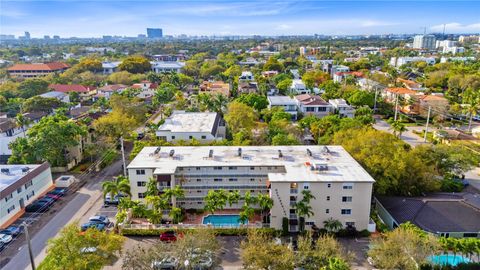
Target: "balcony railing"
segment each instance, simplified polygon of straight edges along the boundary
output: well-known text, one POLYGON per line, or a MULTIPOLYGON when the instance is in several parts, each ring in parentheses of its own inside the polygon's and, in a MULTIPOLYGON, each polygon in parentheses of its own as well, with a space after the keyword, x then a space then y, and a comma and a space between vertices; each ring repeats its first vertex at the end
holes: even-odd
POLYGON ((293 194, 298 194, 298 189, 290 189, 290 193, 293 194))

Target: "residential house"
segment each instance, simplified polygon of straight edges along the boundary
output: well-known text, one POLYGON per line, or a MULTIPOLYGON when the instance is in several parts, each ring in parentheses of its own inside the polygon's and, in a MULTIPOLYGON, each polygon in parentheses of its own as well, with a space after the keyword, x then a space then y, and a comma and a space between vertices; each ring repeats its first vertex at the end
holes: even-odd
POLYGON ((333 74, 333 78, 334 82, 341 83, 347 78, 351 77, 356 79, 359 78, 363 78, 364 74, 361 72, 354 71, 352 72, 335 72, 337 73, 333 74))
POLYGON ((78 93, 80 98, 83 100, 87 100, 92 98, 97 92, 96 91, 96 87, 79 85, 77 84, 70 84, 72 85, 66 84, 52 84, 48 87, 54 91, 66 93, 78 93))
POLYGON ((370 79, 364 78, 360 78, 356 81, 359 86, 361 90, 368 91, 376 91, 380 90, 381 91, 385 89, 386 87, 380 83, 376 81, 370 79))
POLYGON ((278 75, 278 71, 277 71, 273 70, 275 71, 264 71, 261 73, 263 77, 268 78, 274 77, 274 76, 278 75))
POLYGON ((334 110, 332 105, 321 98, 320 96, 307 94, 302 94, 304 95, 299 95, 295 96, 298 108, 301 113, 305 115, 314 115, 318 117, 323 117, 333 112, 334 110))
POLYGON ((102 87, 98 88, 97 89, 97 93, 95 97, 98 98, 103 97, 107 99, 108 99, 115 93, 120 93, 129 87, 127 86, 122 84, 118 84, 108 85, 108 84, 102 87))
POLYGON ((239 82, 248 82, 256 80, 254 78, 254 74, 253 76, 252 72, 248 71, 243 71, 238 79, 239 82))
POLYGON ((185 62, 159 61, 155 61, 157 62, 151 62, 152 67, 152 71, 156 73, 180 73, 184 66, 185 66, 185 62))
POLYGON ((414 62, 425 62, 429 65, 432 65, 436 63, 436 59, 433 57, 392 57, 390 60, 390 65, 394 66, 395 67, 399 67, 406 64, 414 62))
POLYGON ((45 76, 51 73, 56 73, 54 72, 60 73, 64 71, 69 68, 69 65, 59 62, 52 62, 50 63, 44 63, 22 64, 16 64, 8 68, 7 71, 11 77, 29 78, 36 77, 40 77, 45 76))
POLYGON ((185 54, 181 53, 177 54, 163 54, 153 55, 152 57, 155 61, 168 62, 174 62, 185 61, 187 58, 185 54))
POLYGON ((445 129, 441 130, 435 130, 433 133, 433 138, 444 144, 449 144, 453 141, 470 141, 474 143, 478 142, 479 140, 478 138, 472 135, 468 134, 461 130, 457 129, 445 129))
POLYGON ((118 71, 118 67, 121 63, 120 61, 116 61, 114 62, 102 62, 102 73, 105 74, 111 74, 118 71))
POLYGON ((329 100, 329 102, 333 107, 334 110, 342 117, 344 117, 353 118, 355 113, 355 109, 351 106, 343 99, 333 99, 329 100))
POLYGON ((350 70, 351 69, 347 66, 341 65, 332 65, 330 70, 328 70, 332 78, 333 78, 334 74, 336 74, 338 72, 349 72, 350 70))
POLYGON ((275 107, 278 107, 283 108, 284 111, 292 115, 292 119, 295 120, 297 119, 298 110, 297 109, 298 103, 297 105, 297 100, 289 96, 269 96, 267 97, 268 101, 268 108, 271 109, 275 107))
POLYGON ((480 235, 480 202, 476 194, 466 193, 437 193, 419 197, 375 197, 375 207, 380 218, 391 230, 403 223, 410 222, 427 232, 440 236, 447 237, 471 237, 478 238, 480 235))
POLYGON ((257 82, 249 81, 244 81, 240 82, 239 80, 237 91, 237 94, 241 94, 256 93, 258 92, 258 86, 257 82))
POLYGON ((428 108, 431 107, 431 116, 437 115, 441 117, 447 113, 449 109, 449 101, 442 95, 434 94, 429 95, 421 95, 415 96, 415 99, 418 104, 418 113, 423 117, 427 117, 428 113, 428 108))
POLYGON ((157 130, 156 134, 158 138, 169 142, 188 141, 194 139, 202 143, 209 143, 216 140, 222 140, 225 136, 226 130, 224 121, 218 113, 214 112, 196 112, 174 111, 173 112, 157 130))
POLYGON ((69 103, 70 101, 69 95, 67 93, 56 91, 51 91, 39 95, 40 97, 47 98, 54 98, 65 103, 69 103))
POLYGON ((130 87, 133 89, 137 89, 141 92, 137 95, 139 98, 148 99, 153 97, 158 86, 156 83, 152 83, 148 81, 142 81, 144 82, 134 84, 130 87))
POLYGON ((397 99, 397 98, 402 99, 405 101, 412 99, 415 95, 421 94, 423 94, 416 91, 405 88, 397 87, 393 87, 395 88, 386 88, 382 93, 382 97, 389 103, 395 103, 397 99))
POLYGON ((262 63, 265 63, 265 61, 258 61, 257 59, 250 57, 242 61, 239 61, 239 65, 246 66, 255 66, 262 63))
POLYGON ((221 94, 227 97, 231 96, 230 95, 230 86, 229 84, 222 81, 205 81, 200 85, 199 89, 199 93, 221 94))
POLYGON ((415 81, 401 78, 397 78, 396 82, 399 83, 403 84, 404 87, 410 90, 417 91, 424 91, 427 89, 423 87, 421 87, 423 86, 419 83, 415 81))
POLYGON ((290 88, 290 93, 298 95, 301 94, 307 94, 311 92, 306 86, 301 79, 293 79, 290 88))

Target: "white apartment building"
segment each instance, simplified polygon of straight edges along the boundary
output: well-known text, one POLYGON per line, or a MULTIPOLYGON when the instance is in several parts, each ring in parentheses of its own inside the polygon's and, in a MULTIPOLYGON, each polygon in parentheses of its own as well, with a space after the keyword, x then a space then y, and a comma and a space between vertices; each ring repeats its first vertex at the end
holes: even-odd
POLYGON ((40 165, 0 165, 0 228, 6 227, 16 220, 24 211, 25 206, 32 202, 53 186, 51 171, 48 163, 44 163, 40 165))
POLYGON ((436 41, 436 39, 434 35, 416 35, 414 38, 413 44, 413 48, 416 49, 424 49, 431 50, 435 49, 436 41))
POLYGON ((289 96, 268 96, 267 98, 269 105, 268 103, 268 108, 271 109, 276 107, 280 107, 281 108, 286 112, 292 115, 292 119, 295 120, 297 119, 297 113, 298 115, 297 108, 297 100, 289 96))
POLYGON ((176 73, 180 73, 185 64, 184 62, 180 62, 176 61, 175 62, 171 61, 158 61, 156 62, 151 62, 152 67, 152 71, 156 73, 168 73, 172 72, 176 73))
POLYGON ((456 46, 456 43, 458 42, 451 40, 437 40, 436 42, 436 46, 434 46, 438 49, 439 48, 452 47, 456 46))
POLYGON ((432 65, 436 63, 436 59, 433 57, 392 57, 390 60, 390 65, 394 66, 395 67, 399 67, 406 64, 413 62, 425 62, 430 65, 432 65))
MULTIPOLYGON (((302 190, 309 190, 316 197, 310 202, 314 215, 306 219, 306 228, 314 224, 322 228, 324 220, 331 218, 341 221, 344 226, 353 225, 359 230, 367 229, 369 221, 372 187, 374 180, 341 146, 303 146, 296 146, 221 146, 169 147, 145 147, 128 166, 128 172, 133 200, 143 200, 149 177, 157 178, 159 190, 180 185, 185 191, 185 198, 172 198, 172 204, 188 209, 203 209, 204 199, 209 190, 223 189, 229 191, 238 190, 242 194, 249 190, 253 195, 269 194, 275 203, 270 212, 270 227, 281 230, 283 218, 288 218, 290 231, 297 231, 299 222, 295 210, 295 203, 302 200, 302 190)), ((239 203, 225 208, 239 209, 243 201, 239 203)))
POLYGON ((457 54, 458 53, 463 53, 465 52, 465 48, 464 47, 460 47, 454 46, 452 47, 443 47, 442 53, 446 54, 451 53, 453 55, 457 54))
POLYGON ((188 141, 195 139, 202 143, 208 143, 217 140, 222 140, 225 136, 226 130, 224 122, 220 115, 215 112, 196 112, 174 111, 157 130, 156 133, 157 137, 169 142, 188 141))
POLYGON ((301 79, 293 79, 290 88, 290 92, 297 95, 300 94, 306 94, 310 93, 310 90, 309 90, 301 79))

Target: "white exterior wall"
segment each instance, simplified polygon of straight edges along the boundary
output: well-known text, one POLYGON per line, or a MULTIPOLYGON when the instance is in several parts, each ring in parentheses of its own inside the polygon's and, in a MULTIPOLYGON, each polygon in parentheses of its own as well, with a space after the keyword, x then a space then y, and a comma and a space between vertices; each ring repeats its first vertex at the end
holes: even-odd
POLYGON ((21 190, 22 191, 18 192, 20 189, 13 191, 12 194, 13 197, 7 201, 3 198, 0 202, 0 227, 4 227, 4 223, 13 217, 20 212, 22 208, 20 204, 22 197, 24 201, 24 207, 32 202, 38 198, 42 193, 46 192, 49 188, 53 186, 52 176, 50 167, 49 167, 32 179, 32 186, 25 188, 25 184, 21 186, 21 190), (8 209, 13 206, 16 208, 8 214, 8 209), (34 193, 33 196, 31 195, 33 190, 34 193), (29 198, 27 200, 27 194, 29 198))
MULTIPOLYGON (((165 137, 165 140, 169 142, 177 142, 181 140, 185 141, 189 141, 193 138, 201 142, 202 143, 208 143, 217 140, 217 138, 210 133, 208 132, 175 132, 159 130, 156 133, 157 137, 165 137)), ((218 138, 221 139, 223 138, 218 138)))
POLYGON ((145 182, 145 185, 149 180, 149 178, 153 177, 153 172, 154 170, 150 168, 150 169, 146 168, 146 169, 128 169, 128 176, 130 181, 130 185, 132 197, 132 200, 141 200, 141 198, 139 198, 139 193, 143 193, 146 192, 146 186, 142 186, 138 186, 137 182, 145 182), (137 174, 137 170, 144 170, 146 174, 137 174))

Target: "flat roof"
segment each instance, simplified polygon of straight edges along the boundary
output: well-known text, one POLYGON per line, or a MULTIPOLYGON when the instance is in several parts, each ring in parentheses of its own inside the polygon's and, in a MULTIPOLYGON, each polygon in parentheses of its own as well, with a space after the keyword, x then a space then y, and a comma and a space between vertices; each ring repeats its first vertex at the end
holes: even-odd
POLYGON ((174 111, 157 130, 158 131, 184 132, 213 132, 217 116, 217 112, 192 112, 178 111, 174 111))
POLYGON ((184 167, 241 166, 282 166, 286 169, 284 173, 268 173, 269 181, 274 182, 367 182, 373 183, 374 179, 351 156, 343 147, 334 145, 324 146, 297 145, 299 146, 191 146, 161 147, 159 152, 155 154, 156 147, 145 147, 128 166, 129 169, 152 168, 155 174, 174 174, 178 167, 184 167), (327 170, 320 171, 311 169, 311 165, 324 166, 327 170), (238 156, 238 148, 242 148, 242 156, 238 156), (209 150, 213 150, 213 156, 209 157, 209 150), (168 154, 174 149, 173 158, 168 154), (279 157, 280 150, 283 157, 279 157), (313 154, 309 155, 307 149, 313 154))
POLYGON ((28 174, 33 170, 41 166, 41 164, 23 165, 0 165, 0 178, 0 191, 2 191, 19 180, 23 177, 28 174), (8 169, 8 174, 7 172, 3 172, 4 169, 8 169))
POLYGON ((267 98, 270 104, 273 105, 296 105, 297 103, 295 99, 288 96, 268 96, 267 98))

